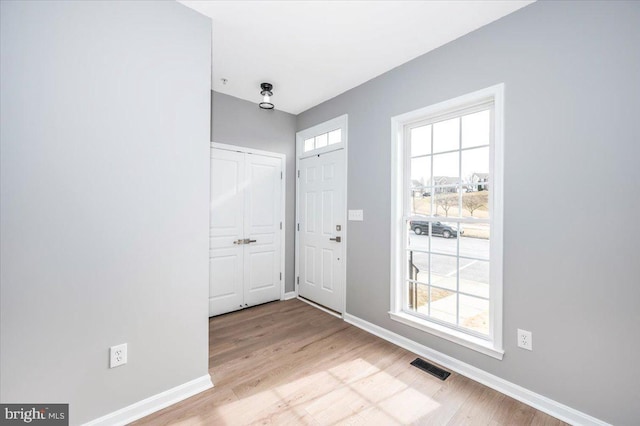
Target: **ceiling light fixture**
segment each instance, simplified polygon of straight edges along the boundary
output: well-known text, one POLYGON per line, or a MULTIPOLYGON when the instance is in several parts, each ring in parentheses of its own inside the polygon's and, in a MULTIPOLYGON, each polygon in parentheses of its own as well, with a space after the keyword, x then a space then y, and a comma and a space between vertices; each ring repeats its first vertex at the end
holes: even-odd
POLYGON ((270 102, 270 97, 273 95, 272 90, 273 86, 269 83, 261 83, 260 87, 262 89, 260 93, 263 97, 263 101, 258 105, 262 109, 272 109, 274 108, 274 104, 270 102))

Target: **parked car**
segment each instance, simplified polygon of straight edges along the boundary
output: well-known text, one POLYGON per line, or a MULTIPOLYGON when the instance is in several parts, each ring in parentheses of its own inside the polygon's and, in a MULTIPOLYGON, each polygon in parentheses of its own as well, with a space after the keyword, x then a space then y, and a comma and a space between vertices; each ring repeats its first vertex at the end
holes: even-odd
MULTIPOLYGON (((458 230, 457 226, 453 226, 437 221, 439 222, 433 222, 431 227, 434 235, 440 235, 444 237, 444 238, 457 237, 458 233, 461 235, 465 234, 463 230, 458 230)), ((410 221, 410 228, 418 235, 425 234, 429 233, 429 221, 410 221)))

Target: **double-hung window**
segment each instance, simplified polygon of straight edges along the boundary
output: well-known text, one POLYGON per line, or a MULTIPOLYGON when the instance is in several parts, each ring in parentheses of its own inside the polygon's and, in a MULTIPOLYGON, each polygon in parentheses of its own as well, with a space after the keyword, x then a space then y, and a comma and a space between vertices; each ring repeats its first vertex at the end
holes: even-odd
POLYGON ((502 195, 503 143, 502 139, 503 85, 499 85, 392 118, 393 183, 392 194, 392 235, 391 318, 500 359, 502 355, 502 195))

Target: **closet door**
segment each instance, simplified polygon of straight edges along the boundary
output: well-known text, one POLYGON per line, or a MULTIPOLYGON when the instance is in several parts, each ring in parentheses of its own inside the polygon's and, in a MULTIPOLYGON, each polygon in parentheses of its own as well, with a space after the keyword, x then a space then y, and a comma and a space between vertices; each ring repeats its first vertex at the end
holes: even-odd
POLYGON ((281 160, 277 158, 252 154, 246 154, 246 161, 247 185, 245 190, 244 235, 250 242, 245 245, 244 262, 244 296, 245 304, 249 306, 280 299, 281 295, 281 210, 281 201, 282 169, 281 160))
POLYGON ((282 284, 281 255, 282 233, 282 158, 214 148, 211 152, 210 256, 210 282, 209 315, 212 316, 271 301, 281 299, 282 284))
POLYGON ((243 238, 244 228, 245 195, 244 190, 246 180, 245 161, 245 154, 236 152, 217 149, 211 149, 211 157, 210 192, 211 190, 210 219, 210 278, 209 315, 212 316, 239 309, 244 306, 244 245, 236 243, 239 239, 243 238))

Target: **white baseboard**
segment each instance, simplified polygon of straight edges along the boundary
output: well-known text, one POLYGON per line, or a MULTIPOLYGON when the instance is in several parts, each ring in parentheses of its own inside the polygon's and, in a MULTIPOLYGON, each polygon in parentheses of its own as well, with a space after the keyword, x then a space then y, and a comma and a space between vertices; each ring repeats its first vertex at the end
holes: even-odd
POLYGON ((295 291, 291 291, 293 292, 286 292, 282 300, 288 300, 293 299, 297 297, 297 295, 295 291))
POLYGON ((84 426, 114 426, 125 425, 169 406, 213 387, 210 375, 206 375, 147 398, 133 404, 84 424, 84 426))
POLYGON ((563 421, 575 425, 584 425, 605 426, 609 424, 596 418, 529 390, 468 364, 371 323, 349 314, 345 312, 344 320, 349 323, 368 332, 460 374, 535 408, 563 421))

